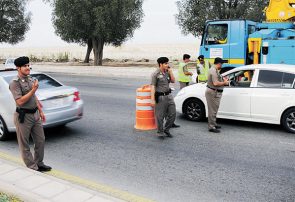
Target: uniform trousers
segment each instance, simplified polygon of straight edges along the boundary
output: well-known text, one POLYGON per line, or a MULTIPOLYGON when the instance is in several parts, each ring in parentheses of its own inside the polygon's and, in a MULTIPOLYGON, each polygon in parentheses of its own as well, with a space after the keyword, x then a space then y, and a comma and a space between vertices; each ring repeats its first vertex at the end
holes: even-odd
POLYGON ((159 96, 158 101, 155 106, 155 112, 157 121, 158 131, 159 133, 166 131, 168 132, 169 130, 172 126, 175 120, 176 116, 176 108, 172 93, 168 95, 164 96, 159 96), (165 127, 164 125, 164 119, 166 119, 165 127))
POLYGON ((217 125, 216 118, 220 103, 221 97, 222 97, 222 93, 218 92, 215 90, 214 90, 207 88, 205 94, 205 96, 207 101, 208 111, 208 128, 210 129, 214 129, 217 125))
POLYGON ((44 151, 45 137, 41 119, 40 118, 39 112, 37 111, 36 113, 32 114, 27 113, 25 116, 24 123, 19 123, 19 118, 18 120, 19 114, 15 111, 14 118, 14 122, 16 126, 16 130, 18 143, 19 145, 19 149, 21 153, 21 156, 26 166, 29 168, 36 170, 38 169, 38 166, 43 166, 44 151), (29 139, 30 141, 30 136, 32 137, 34 144, 34 158, 30 150, 29 139))

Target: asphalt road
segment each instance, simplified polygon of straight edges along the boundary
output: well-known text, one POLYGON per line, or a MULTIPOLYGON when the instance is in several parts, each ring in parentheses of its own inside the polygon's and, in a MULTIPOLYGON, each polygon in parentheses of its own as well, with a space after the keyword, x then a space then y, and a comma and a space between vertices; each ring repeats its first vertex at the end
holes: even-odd
MULTIPOLYGON (((76 122, 69 124, 64 128, 46 130, 46 143, 45 162, 55 168, 69 173, 158 201, 269 201, 295 201, 295 135, 284 132, 279 126, 226 120, 221 120, 222 134, 213 134, 207 132, 207 122, 190 122, 178 114, 176 122, 182 126, 171 131, 175 138, 161 140, 156 137, 154 132, 138 132, 134 130, 135 116, 135 88, 150 82, 147 76, 147 80, 116 78, 109 78, 78 76, 74 76, 62 74, 51 74, 65 84, 79 88, 85 103, 84 118, 76 122)), ((5 142, 0 142, 0 149, 17 156, 18 154, 16 139, 5 142)))

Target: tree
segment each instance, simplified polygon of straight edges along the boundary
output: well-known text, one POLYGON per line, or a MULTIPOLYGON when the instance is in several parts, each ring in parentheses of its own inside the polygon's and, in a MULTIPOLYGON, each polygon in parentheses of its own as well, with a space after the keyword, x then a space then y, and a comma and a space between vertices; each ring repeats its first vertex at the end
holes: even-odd
POLYGON ((25 7, 27 2, 27 0, 0 0, 0 43, 4 43, 4 42, 12 44, 15 44, 23 40, 24 40, 25 33, 29 30, 30 17, 31 15, 30 13, 26 13, 25 7))
POLYGON ((177 23, 181 28, 183 33, 186 34, 192 33, 194 36, 198 36, 202 34, 203 30, 206 20, 229 19, 245 19, 257 21, 262 21, 264 18, 264 14, 263 9, 268 5, 268 1, 262 0, 180 0, 176 2, 179 12, 176 16, 177 23))
POLYGON ((142 22, 143 14, 142 5, 144 0, 74 0, 70 1, 66 0, 55 0, 51 2, 53 6, 53 23, 55 28, 56 34, 60 36, 64 41, 78 43, 82 45, 87 44, 87 53, 85 59, 86 63, 93 48, 94 56, 94 65, 102 65, 103 51, 104 45, 108 44, 116 46, 120 46, 125 41, 133 36, 135 30, 140 27, 140 23, 142 22))

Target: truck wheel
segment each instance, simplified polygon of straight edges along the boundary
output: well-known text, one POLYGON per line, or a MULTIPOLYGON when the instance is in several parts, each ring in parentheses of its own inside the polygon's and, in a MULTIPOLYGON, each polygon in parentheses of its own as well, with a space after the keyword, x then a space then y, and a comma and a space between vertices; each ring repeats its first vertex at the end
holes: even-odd
POLYGON ((284 128, 286 130, 291 133, 295 133, 295 108, 291 108, 289 109, 285 112, 284 113, 282 116, 282 120, 281 121, 282 125, 284 128))
POLYGON ((5 123, 2 117, 0 115, 0 141, 3 141, 8 139, 9 134, 5 123))
POLYGON ((183 112, 188 119, 192 121, 202 121, 205 117, 205 109, 204 105, 200 100, 196 99, 191 99, 187 101, 186 101, 183 106, 183 112))

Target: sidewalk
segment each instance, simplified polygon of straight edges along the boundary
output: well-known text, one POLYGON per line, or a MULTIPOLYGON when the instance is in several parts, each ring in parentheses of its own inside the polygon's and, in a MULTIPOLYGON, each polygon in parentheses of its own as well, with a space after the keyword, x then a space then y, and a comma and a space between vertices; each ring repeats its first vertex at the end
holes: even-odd
MULTIPOLYGON (((121 67, 99 66, 69 66, 53 65, 49 65, 43 64, 45 65, 33 65, 32 68, 33 71, 52 73, 63 73, 90 76, 112 77, 135 78, 144 79, 142 78, 148 79, 146 78, 150 79, 152 74, 157 68, 157 66, 153 67, 132 66, 130 67, 121 67)), ((178 75, 178 71, 175 67, 173 70, 174 75, 176 76, 178 75)))
POLYGON ((1 191, 9 195, 13 195, 26 202, 47 202, 51 201, 58 202, 63 202, 67 201, 74 202, 118 202, 123 201, 112 197, 87 188, 50 176, 45 173, 37 172, 20 165, 10 162, 6 160, 0 159, 0 191, 1 191))

